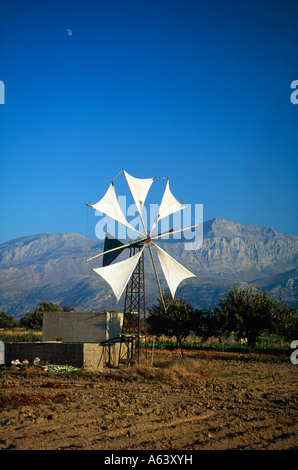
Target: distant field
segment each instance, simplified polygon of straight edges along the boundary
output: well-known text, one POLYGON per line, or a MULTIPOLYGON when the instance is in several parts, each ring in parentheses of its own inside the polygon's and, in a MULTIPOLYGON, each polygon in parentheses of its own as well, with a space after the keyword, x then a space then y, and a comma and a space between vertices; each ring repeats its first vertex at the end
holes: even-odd
POLYGON ((7 342, 30 342, 41 341, 42 339, 42 332, 40 331, 29 331, 23 328, 17 328, 15 329, 0 329, 0 341, 7 342))

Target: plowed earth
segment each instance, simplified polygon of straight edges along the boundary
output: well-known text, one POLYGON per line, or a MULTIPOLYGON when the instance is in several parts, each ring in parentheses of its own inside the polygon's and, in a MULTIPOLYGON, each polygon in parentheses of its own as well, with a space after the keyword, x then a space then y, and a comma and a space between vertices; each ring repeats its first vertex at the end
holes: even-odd
POLYGON ((41 367, 33 366, 25 369, 12 368, 0 371, 0 449, 21 450, 173 450, 283 450, 298 449, 298 418, 297 377, 298 367, 288 362, 263 362, 240 359, 231 354, 188 352, 183 360, 174 352, 156 351, 153 366, 141 363, 124 369, 101 372, 82 370, 66 374, 59 372, 45 372, 41 367))

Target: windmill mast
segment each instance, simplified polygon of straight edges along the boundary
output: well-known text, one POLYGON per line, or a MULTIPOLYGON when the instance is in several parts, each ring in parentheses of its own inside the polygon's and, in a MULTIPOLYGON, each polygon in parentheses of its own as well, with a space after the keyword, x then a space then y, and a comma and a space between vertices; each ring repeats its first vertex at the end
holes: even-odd
MULTIPOLYGON (((144 259, 142 254, 137 264, 127 285, 126 290, 124 308, 124 324, 128 334, 132 337, 133 344, 136 348, 135 352, 140 363, 141 347, 141 342, 143 342, 145 346, 146 360, 147 358, 147 338, 146 315, 145 285, 144 259)), ((134 255, 142 249, 142 245, 140 244, 135 245, 130 248, 130 257, 134 255)))

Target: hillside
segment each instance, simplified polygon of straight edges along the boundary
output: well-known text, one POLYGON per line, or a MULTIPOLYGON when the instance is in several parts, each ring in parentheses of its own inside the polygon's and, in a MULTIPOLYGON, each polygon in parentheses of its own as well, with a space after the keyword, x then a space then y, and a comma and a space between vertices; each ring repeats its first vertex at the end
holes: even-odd
MULTIPOLYGON (((204 223, 204 237, 202 249, 187 252, 182 241, 160 241, 159 245, 165 249, 168 253, 197 275, 197 279, 185 280, 178 289, 177 296, 184 294, 195 306, 202 307, 215 303, 235 283, 245 283, 268 290, 273 296, 283 299, 294 305, 298 305, 298 237, 288 234, 279 233, 270 228, 259 226, 247 226, 222 219, 213 219, 204 223)), ((123 298, 116 307, 114 294, 106 283, 84 263, 84 259, 103 251, 103 242, 90 241, 77 233, 44 233, 39 235, 22 237, 0 245, 0 309, 8 312, 18 318, 35 309, 41 301, 46 300, 73 307, 77 310, 100 310, 104 308, 123 308, 123 298)), ((146 256, 146 298, 148 308, 156 301, 157 287, 150 259, 146 256)), ((159 269, 159 275, 162 287, 166 287, 162 274, 159 269)), ((93 267, 100 266, 100 262, 94 261, 93 267)))

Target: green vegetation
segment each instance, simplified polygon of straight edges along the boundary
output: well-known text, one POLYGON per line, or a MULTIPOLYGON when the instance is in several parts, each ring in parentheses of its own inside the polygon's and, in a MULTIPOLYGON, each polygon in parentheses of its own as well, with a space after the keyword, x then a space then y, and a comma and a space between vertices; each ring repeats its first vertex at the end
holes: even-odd
MULTIPOLYGON (((265 292, 251 288, 242 289, 235 285, 227 294, 225 299, 220 299, 219 303, 208 310, 197 310, 184 298, 171 300, 169 295, 165 295, 165 310, 160 299, 150 312, 147 323, 149 333, 156 336, 156 347, 162 346, 159 340, 161 335, 176 338, 176 347, 182 349, 190 346, 184 341, 191 333, 201 338, 201 343, 191 343, 191 348, 216 348, 216 350, 232 350, 235 346, 226 344, 225 338, 233 336, 238 348, 244 348, 253 351, 260 346, 260 341, 264 342, 262 348, 268 349, 268 335, 276 335, 282 341, 286 342, 298 338, 298 323, 294 309, 283 302, 273 299, 265 292), (219 344, 208 344, 207 339, 213 337, 219 338, 219 344)), ((173 340, 168 340, 167 347, 173 347, 173 340)), ((284 348, 289 348, 288 344, 284 348)))
POLYGON ((164 305, 160 298, 158 298, 158 304, 154 306, 150 312, 150 315, 147 321, 151 333, 157 335, 164 334, 168 336, 175 336, 176 338, 178 348, 182 348, 182 341, 189 335, 194 319, 194 307, 183 297, 180 299, 172 299, 169 294, 163 293, 164 305))
POLYGON ((31 330, 42 331, 42 326, 43 312, 54 311, 58 312, 59 311, 70 311, 73 309, 68 306, 60 307, 60 305, 51 302, 44 301, 43 300, 33 313, 29 313, 20 319, 20 326, 24 327, 31 330))
POLYGON ((0 312, 0 328, 8 329, 23 328, 29 330, 38 331, 42 331, 43 312, 52 311, 62 311, 69 312, 73 310, 73 308, 68 306, 61 306, 57 304, 46 301, 42 301, 39 305, 34 311, 33 313, 28 313, 22 317, 19 321, 15 320, 13 316, 9 315, 5 312, 0 312))
POLYGON ((221 299, 219 304, 210 309, 210 322, 211 330, 220 334, 229 334, 236 331, 237 339, 247 339, 247 343, 251 350, 255 349, 258 339, 262 334, 267 333, 276 334, 287 339, 291 339, 291 336, 297 334, 297 320, 295 316, 295 310, 283 302, 271 298, 266 291, 258 290, 248 287, 244 289, 234 286, 227 294, 225 299, 221 299))
MULTIPOLYGON (((242 354, 247 354, 250 350, 246 343, 236 342, 233 336, 223 339, 219 342, 218 338, 210 338, 209 341, 202 341, 201 337, 191 335, 191 336, 182 341, 181 346, 184 350, 191 350, 221 352, 229 352, 238 353, 240 359, 242 354)), ((257 343, 255 349, 255 358, 259 354, 266 354, 267 356, 271 354, 277 354, 280 356, 285 356, 290 352, 289 343, 282 338, 275 335, 264 334, 257 343)), ((150 349, 154 343, 154 347, 158 349, 168 349, 173 350, 177 348, 177 344, 174 337, 170 338, 165 336, 161 336, 157 337, 148 335, 147 345, 150 349)))
POLYGON ((16 321, 12 315, 8 315, 6 312, 2 311, 0 313, 0 328, 14 328, 18 326, 18 322, 16 321))
POLYGON ((0 331, 0 341, 3 341, 4 343, 9 342, 34 342, 41 341, 42 337, 40 336, 42 335, 37 332, 31 331, 25 331, 21 329, 15 329, 17 330, 4 331, 0 331))

